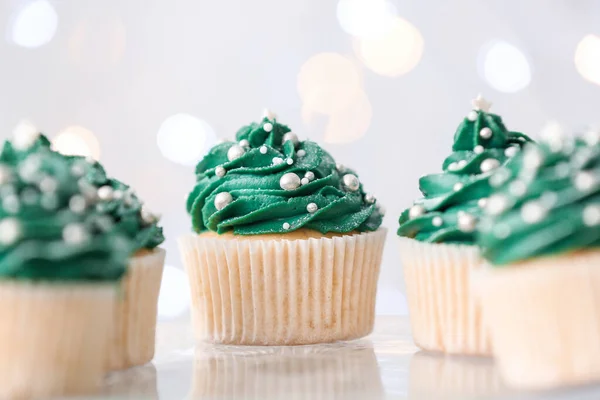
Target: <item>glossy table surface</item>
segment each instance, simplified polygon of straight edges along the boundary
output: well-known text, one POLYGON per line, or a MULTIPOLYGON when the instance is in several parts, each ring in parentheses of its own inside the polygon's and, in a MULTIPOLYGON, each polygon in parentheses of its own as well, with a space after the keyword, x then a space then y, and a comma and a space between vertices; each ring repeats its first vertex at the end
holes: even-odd
POLYGON ((408 317, 378 317, 374 333, 365 339, 350 342, 322 345, 291 347, 254 347, 194 345, 193 335, 187 320, 160 323, 158 327, 156 356, 152 364, 112 374, 107 377, 101 398, 120 399, 370 399, 600 399, 600 386, 592 386, 548 392, 526 393, 513 391, 504 387, 492 360, 483 358, 449 357, 419 351, 411 341, 408 317))

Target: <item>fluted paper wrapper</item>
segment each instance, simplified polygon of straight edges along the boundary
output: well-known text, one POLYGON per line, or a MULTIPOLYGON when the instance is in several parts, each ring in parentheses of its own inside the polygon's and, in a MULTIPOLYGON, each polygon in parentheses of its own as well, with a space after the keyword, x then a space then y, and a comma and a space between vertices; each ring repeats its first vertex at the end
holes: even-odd
POLYGON ((410 238, 400 238, 400 249, 406 286, 406 291, 413 336, 415 343, 424 350, 445 352, 454 354, 485 355, 491 354, 490 339, 482 320, 480 304, 470 291, 470 281, 471 273, 480 268, 482 260, 478 250, 475 246, 424 243, 410 238))
POLYGON ((374 232, 325 238, 286 240, 236 237, 229 239, 188 235, 180 239, 179 243, 191 288, 193 325, 197 339, 217 343, 265 345, 294 345, 338 341, 358 338, 371 333, 374 323, 376 290, 386 230, 380 229, 374 232))
POLYGON ((541 258, 530 262, 501 267, 487 266, 473 277, 473 289, 481 298, 485 319, 489 327, 494 345, 494 351, 501 373, 507 384, 517 388, 544 389, 564 385, 574 385, 600 380, 600 251, 591 251, 555 257, 541 258))
POLYGON ((0 399, 32 399, 96 393, 104 375, 109 333, 111 328, 116 294, 119 287, 115 284, 36 284, 12 282, 2 282, 0 286, 0 387, 0 399))
POLYGON ((283 398, 306 399, 341 399, 345 398, 368 399, 383 398, 384 392, 376 356, 372 347, 362 345, 353 342, 352 345, 341 344, 289 347, 252 347, 220 346, 196 349, 191 391, 188 399, 279 399, 283 398))
POLYGON ((165 250, 158 248, 146 253, 134 256, 130 259, 127 272, 122 281, 122 291, 117 299, 115 314, 115 320, 108 355, 108 370, 117 370, 145 364, 153 359, 155 350, 155 336, 157 316, 158 299, 164 266, 165 250))

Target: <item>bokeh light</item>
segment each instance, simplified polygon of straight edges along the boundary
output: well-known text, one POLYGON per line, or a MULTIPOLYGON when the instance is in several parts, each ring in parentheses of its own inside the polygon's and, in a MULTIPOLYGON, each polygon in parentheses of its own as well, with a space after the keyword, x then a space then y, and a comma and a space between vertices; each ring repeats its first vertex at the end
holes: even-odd
POLYGON ((365 135, 370 125, 372 118, 372 106, 366 93, 362 90, 360 94, 352 104, 347 108, 331 115, 325 130, 324 142, 328 143, 336 144, 349 143, 355 141, 365 135))
POLYGON ((28 48, 34 48, 42 46, 51 41, 56 32, 58 24, 58 16, 52 4, 47 0, 33 0, 25 3, 22 7, 17 10, 8 26, 7 39, 14 44, 28 48))
POLYGON ((54 150, 66 155, 77 155, 86 157, 90 157, 96 160, 100 160, 100 145, 94 134, 89 130, 80 126, 70 126, 61 132, 55 137, 52 140, 52 146, 54 150))
POLYGON ((579 42, 576 48, 574 60, 576 68, 580 75, 585 79, 593 83, 600 85, 600 37, 592 34, 588 34, 579 42))
POLYGON ((513 45, 504 41, 496 40, 490 42, 483 46, 480 52, 478 62, 478 68, 480 76, 494 89, 505 93, 513 93, 521 90, 527 87, 530 83, 532 75, 532 68, 524 53, 519 49, 513 45))
POLYGON ((93 70, 115 65, 119 63, 125 53, 127 40, 126 28, 122 20, 118 15, 111 17, 104 17, 96 19, 83 19, 77 23, 70 34, 68 41, 69 56, 72 61, 77 64, 85 64, 86 67, 93 70))
POLYGON ((297 89, 305 107, 311 110, 326 114, 332 114, 345 108, 351 104, 358 95, 361 89, 361 80, 359 70, 351 60, 337 53, 320 53, 313 56, 303 64, 299 73, 297 83, 297 89))
POLYGON ((187 312, 190 306, 190 296, 187 276, 184 271, 169 265, 165 264, 158 303, 158 317, 163 320, 175 318, 187 312))
POLYGON ((396 10, 393 4, 386 0, 339 0, 337 8, 337 18, 342 29, 347 33, 356 37, 365 38, 375 38, 380 37, 390 31, 394 25, 394 18, 396 14, 396 10))
POLYGON ((164 157, 176 163, 184 165, 195 165, 208 151, 216 142, 216 136, 211 126, 204 121, 189 114, 181 113, 169 117, 163 122, 159 129, 157 137, 157 143, 160 150, 164 157))
POLYGON ((422 57, 424 45, 424 41, 422 35, 416 27, 406 20, 395 16, 392 26, 387 33, 380 37, 376 38, 360 38, 355 40, 354 48, 357 55, 369 69, 378 74, 385 76, 396 77, 407 73, 416 67, 422 57))

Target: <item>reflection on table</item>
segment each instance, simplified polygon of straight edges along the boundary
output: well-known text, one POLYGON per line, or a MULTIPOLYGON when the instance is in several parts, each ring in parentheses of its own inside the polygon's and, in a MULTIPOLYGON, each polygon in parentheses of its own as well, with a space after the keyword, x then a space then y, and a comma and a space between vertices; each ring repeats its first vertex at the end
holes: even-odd
POLYGON ((154 364, 150 363, 143 366, 135 367, 127 370, 115 372, 108 375, 105 382, 102 394, 107 397, 112 396, 120 398, 129 398, 158 399, 157 380, 157 371, 154 364))
POLYGON ((250 347, 228 346, 204 346, 196 348, 191 391, 188 398, 195 399, 201 398, 270 399, 276 398, 297 399, 367 398, 372 399, 385 398, 377 360, 371 343, 367 340, 333 345, 300 346, 296 347, 250 347))

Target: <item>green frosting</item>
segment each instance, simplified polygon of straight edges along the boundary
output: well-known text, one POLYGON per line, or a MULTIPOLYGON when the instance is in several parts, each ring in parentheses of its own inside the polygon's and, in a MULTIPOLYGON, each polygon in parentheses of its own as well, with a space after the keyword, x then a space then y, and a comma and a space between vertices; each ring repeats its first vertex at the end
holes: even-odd
POLYGON ((112 229, 112 217, 103 210, 103 201, 97 198, 97 189, 83 177, 92 167, 83 160, 73 161, 51 150, 47 138, 36 134, 24 133, 11 142, 6 142, 0 154, 0 279, 61 281, 116 281, 123 276, 128 259, 133 249, 133 243, 123 234, 112 229))
POLYGON ((306 228, 325 233, 329 232, 346 233, 353 231, 374 231, 381 225, 383 213, 374 197, 365 194, 355 172, 335 163, 334 159, 316 143, 308 141, 299 141, 287 126, 280 124, 274 119, 265 117, 261 122, 242 127, 236 134, 237 143, 229 142, 216 145, 196 166, 196 184, 188 198, 186 207, 191 216, 194 231, 201 232, 209 230, 221 233, 232 231, 236 234, 245 235, 291 232, 300 228, 306 228))
POLYGON ((423 242, 444 243, 474 244, 476 226, 486 200, 493 190, 489 178, 495 169, 510 162, 511 158, 520 151, 522 145, 531 139, 520 133, 508 131, 499 116, 476 107, 463 121, 455 133, 452 154, 443 161, 443 173, 432 174, 424 176, 419 180, 420 189, 424 197, 415 201, 414 205, 402 213, 399 220, 400 226, 397 232, 399 236, 411 237, 423 242))
POLYGON ((512 163, 491 178, 500 185, 497 191, 489 200, 486 209, 486 217, 482 219, 479 229, 478 243, 481 247, 484 256, 494 265, 503 265, 538 257, 558 254, 600 246, 600 152, 599 137, 592 137, 589 143, 558 138, 553 138, 549 142, 538 145, 530 144, 512 163))

